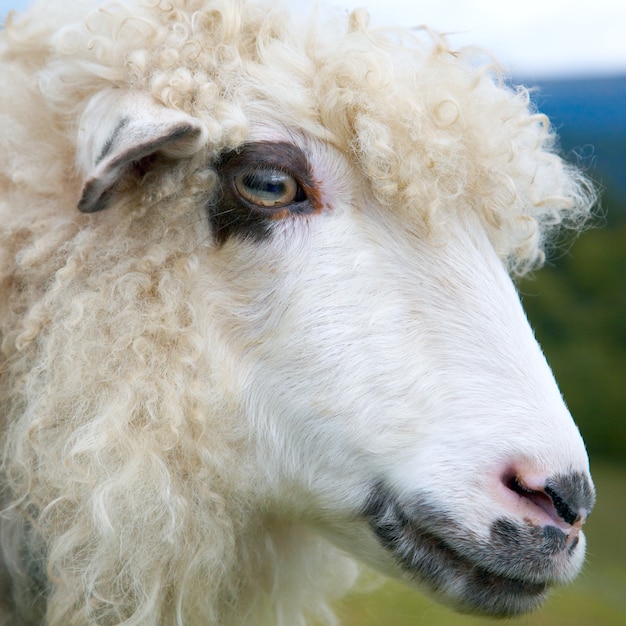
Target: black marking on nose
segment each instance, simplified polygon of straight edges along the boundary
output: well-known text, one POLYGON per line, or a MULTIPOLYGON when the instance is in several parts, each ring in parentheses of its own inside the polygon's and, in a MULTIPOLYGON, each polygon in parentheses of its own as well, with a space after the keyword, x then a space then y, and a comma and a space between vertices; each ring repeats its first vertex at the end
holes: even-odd
POLYGON ((595 492, 585 474, 577 472, 571 474, 554 477, 545 482, 544 492, 551 498, 553 506, 559 517, 569 524, 574 524, 591 511, 595 502, 595 492))

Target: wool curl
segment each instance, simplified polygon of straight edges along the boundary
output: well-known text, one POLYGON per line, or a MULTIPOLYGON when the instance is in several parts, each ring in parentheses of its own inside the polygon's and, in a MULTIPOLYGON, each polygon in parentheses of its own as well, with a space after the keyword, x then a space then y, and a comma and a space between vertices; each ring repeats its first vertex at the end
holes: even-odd
MULTIPOLYGON (((338 25, 319 20, 305 25, 288 18, 278 4, 269 10, 261 2, 199 1, 107 4, 81 21, 50 32, 48 39, 54 58, 38 76, 48 104, 61 116, 74 121, 90 92, 109 86, 147 90, 160 102, 199 117, 209 129, 209 143, 216 151, 237 146, 245 139, 251 111, 272 121, 280 109, 280 124, 336 144, 357 163, 380 202, 389 207, 405 207, 422 215, 428 228, 445 222, 454 206, 474 211, 482 218, 496 250, 514 274, 521 275, 543 263, 545 249, 563 227, 577 231, 586 223, 595 200, 593 189, 582 174, 555 153, 555 135, 546 116, 533 111, 527 89, 505 84, 500 67, 489 57, 473 48, 452 51, 444 37, 425 29, 412 32, 369 28, 366 12, 356 11, 338 25), (272 68, 280 66, 283 72, 277 76, 272 68)), ((41 49, 42 32, 35 28, 28 35, 38 41, 31 44, 41 49)))
POLYGON ((75 211, 82 178, 75 165, 77 123, 91 95, 110 88, 148 92, 159 103, 199 118, 207 130, 209 158, 244 142, 252 119, 262 119, 333 145, 352 161, 377 201, 389 210, 421 215, 425 234, 436 236, 458 212, 471 211, 480 217, 499 256, 514 274, 522 274, 542 261, 545 248, 560 227, 582 228, 595 198, 584 178, 557 156, 549 120, 531 110, 527 90, 505 86, 494 64, 471 49, 454 51, 435 33, 372 30, 363 11, 342 19, 298 21, 274 3, 237 0, 146 0, 107 3, 85 14, 85 2, 40 2, 25 16, 9 18, 0 43, 3 81, 0 150, 0 268, 3 368, 11 374, 2 378, 4 504, 3 542, 7 564, 25 580, 22 612, 41 620, 40 594, 48 593, 46 619, 48 624, 256 624, 305 625, 307 618, 335 624, 330 604, 356 581, 359 567, 322 539, 303 528, 255 528, 265 539, 247 544, 237 539, 252 532, 255 474, 247 431, 218 418, 240 407, 208 406, 205 390, 233 372, 228 348, 219 337, 205 335, 200 317, 225 315, 219 307, 201 299, 202 277, 198 267, 199 246, 209 238, 208 225, 188 220, 206 187, 202 172, 173 170, 150 193, 151 215, 129 208, 120 218, 91 224, 75 211), (159 218, 163 227, 157 238, 145 239, 159 218), (106 254, 97 241, 112 242, 106 254))

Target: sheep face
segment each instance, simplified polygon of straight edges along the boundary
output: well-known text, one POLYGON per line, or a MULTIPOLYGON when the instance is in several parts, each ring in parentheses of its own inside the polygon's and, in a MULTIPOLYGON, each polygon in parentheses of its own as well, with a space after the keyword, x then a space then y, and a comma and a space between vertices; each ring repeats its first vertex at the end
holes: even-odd
MULTIPOLYGON (((255 443, 258 497, 284 520, 305 520, 341 547, 378 568, 423 585, 460 609, 494 615, 513 615, 536 607, 552 585, 571 579, 581 566, 586 545, 580 528, 594 502, 584 446, 525 317, 516 290, 481 221, 459 201, 447 220, 426 232, 419 205, 385 206, 372 194, 370 183, 340 150, 325 142, 264 125, 252 128, 245 142, 214 157, 208 166, 213 175, 203 210, 213 244, 205 253, 203 291, 221 297, 202 306, 212 310, 213 329, 237 363, 225 368, 231 376, 210 393, 226 393, 255 443)), ((140 160, 159 151, 174 159, 200 148, 204 135, 200 124, 177 113, 137 105, 138 94, 131 94, 129 103, 112 94, 124 110, 112 116, 104 147, 92 145, 96 171, 86 182, 79 207, 90 213, 115 203, 115 187, 140 160)))
MULTIPOLYGON (((35 101, 51 137, 36 128, 15 144, 36 141, 37 185, 20 186, 11 161, 0 179, 12 204, 2 211, 5 297, 0 314, 5 362, 0 388, 7 423, 4 453, 9 511, 2 535, 5 557, 17 586, 47 599, 48 623, 260 623, 249 598, 259 591, 275 599, 290 570, 292 544, 282 548, 275 528, 307 528, 377 569, 417 585, 460 610, 499 616, 519 614, 537 607, 551 586, 570 580, 581 567, 586 546, 581 527, 595 500, 585 448, 525 316, 511 277, 540 261, 548 227, 583 217, 590 207, 579 180, 552 152, 544 118, 530 114, 525 96, 500 85, 465 52, 453 53, 438 39, 432 47, 369 31, 361 14, 354 14, 346 31, 300 30, 283 15, 246 2, 171 1, 130 8, 120 2, 53 36, 36 72, 20 55, 41 45, 37 29, 7 28, 18 49, 7 60, 26 74, 18 101, 35 101)), ((29 126, 14 110, 16 134, 29 126)))
MULTIPOLYGON (((552 585, 571 579, 581 566, 585 547, 580 528, 594 501, 585 449, 528 324, 513 285, 482 228, 471 216, 455 215, 439 233, 424 237, 411 206, 391 213, 364 192, 364 182, 348 188, 345 182, 359 180, 346 161, 331 148, 303 144, 300 149, 310 163, 312 180, 321 180, 319 214, 298 203, 277 209, 278 218, 262 236, 224 242, 223 291, 238 280, 237 296, 243 303, 228 331, 238 354, 246 354, 250 368, 238 394, 247 397, 244 412, 263 436, 258 440, 259 467, 267 469, 268 499, 289 517, 308 520, 340 546, 376 567, 424 585, 459 609, 508 616, 535 608, 552 585)), ((300 166, 288 159, 282 167, 300 173, 300 166)), ((240 154, 255 153, 254 143, 240 154)))

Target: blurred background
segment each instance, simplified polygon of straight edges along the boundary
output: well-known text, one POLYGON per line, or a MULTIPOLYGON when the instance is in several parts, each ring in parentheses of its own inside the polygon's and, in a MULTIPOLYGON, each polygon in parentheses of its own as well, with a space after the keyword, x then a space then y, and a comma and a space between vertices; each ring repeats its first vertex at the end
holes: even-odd
MULTIPOLYGON (((560 136, 560 150, 565 157, 584 169, 601 190, 602 200, 592 227, 575 241, 566 242, 534 276, 519 285, 525 308, 587 445, 598 494, 597 505, 587 524, 588 557, 585 569, 573 585, 557 591, 541 612, 508 623, 532 626, 624 626, 626 622, 626 538, 623 530, 626 516, 626 2, 622 0, 529 0, 513 3, 502 0, 327 0, 328 4, 346 8, 369 7, 374 24, 410 26, 425 24, 448 34, 454 48, 469 43, 491 50, 511 75, 511 82, 536 87, 533 97, 539 109, 549 115, 560 136)), ((400 584, 391 582, 368 594, 354 596, 340 607, 344 626, 468 626, 489 623, 487 619, 458 616, 400 584)), ((0 23, 11 8, 21 9, 30 3, 25 0, 0 0, 0 23)), ((305 4, 307 0, 293 0, 294 4, 305 4)))

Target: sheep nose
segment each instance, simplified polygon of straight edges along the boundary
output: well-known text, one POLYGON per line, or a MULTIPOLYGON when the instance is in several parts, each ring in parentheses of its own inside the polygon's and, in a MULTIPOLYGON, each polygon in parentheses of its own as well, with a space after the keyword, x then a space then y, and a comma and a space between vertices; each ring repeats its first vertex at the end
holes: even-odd
POLYGON ((579 472, 574 472, 545 479, 534 475, 524 475, 523 473, 509 472, 503 479, 507 488, 542 511, 548 516, 544 519, 545 523, 561 527, 566 526, 580 528, 593 507, 595 500, 595 493, 592 485, 586 474, 579 472))

